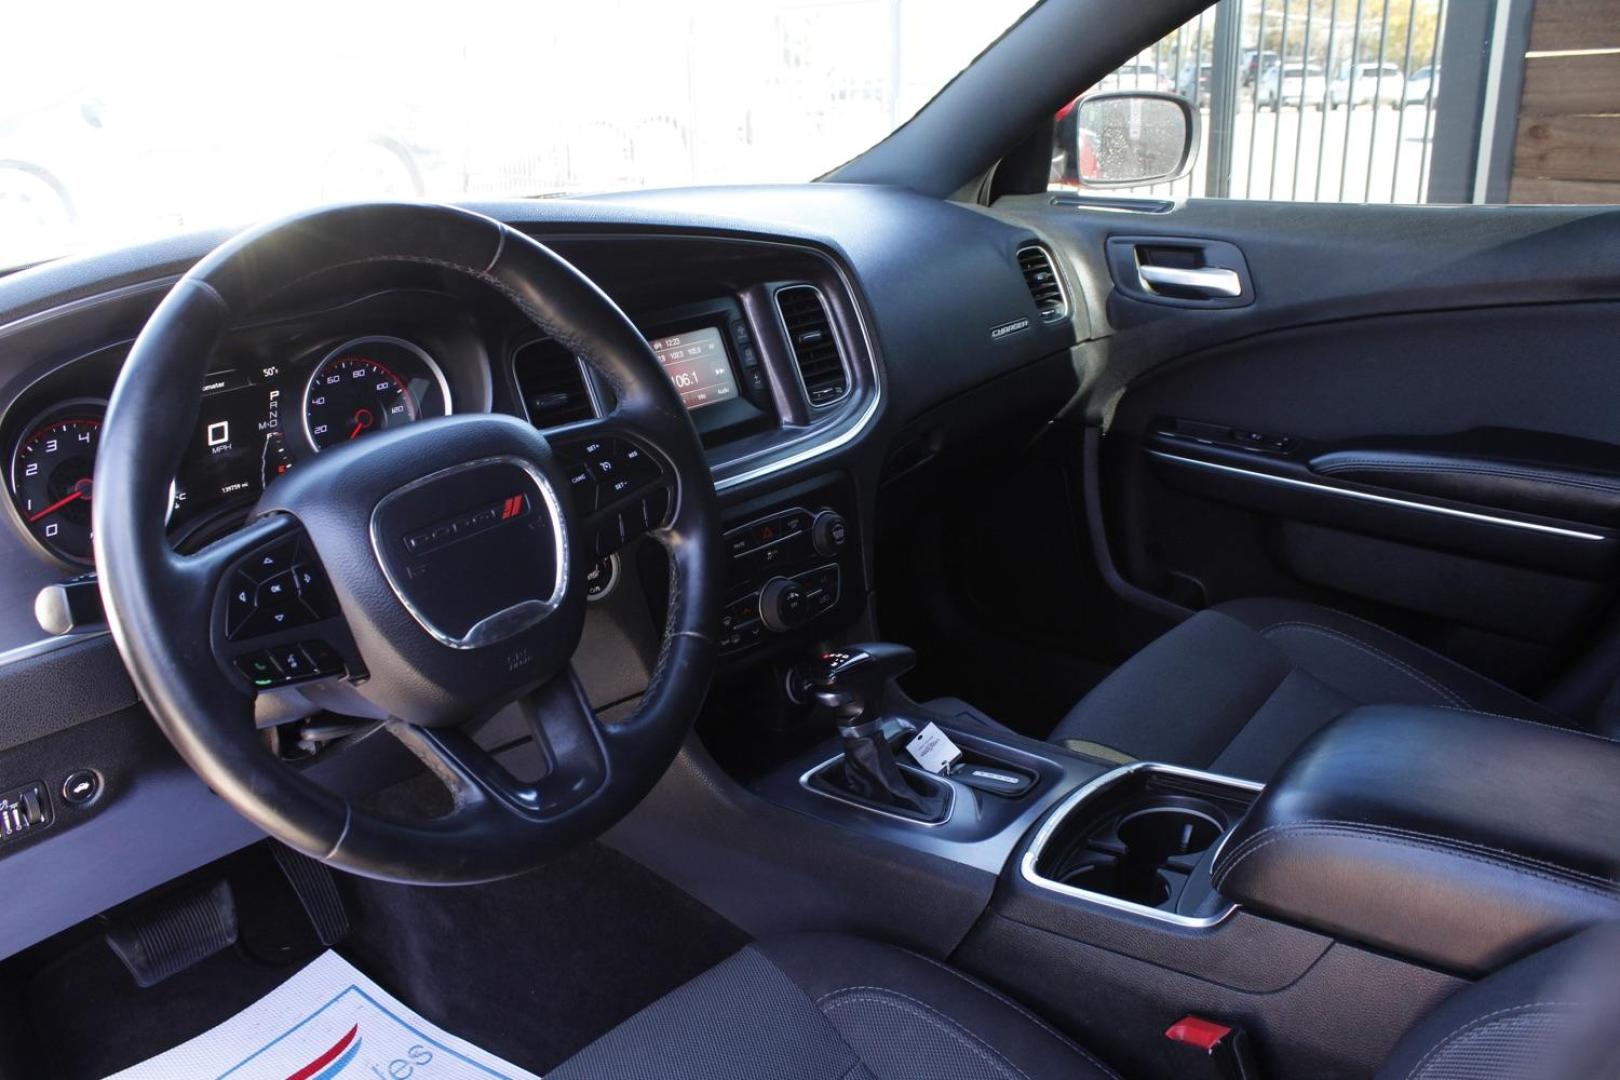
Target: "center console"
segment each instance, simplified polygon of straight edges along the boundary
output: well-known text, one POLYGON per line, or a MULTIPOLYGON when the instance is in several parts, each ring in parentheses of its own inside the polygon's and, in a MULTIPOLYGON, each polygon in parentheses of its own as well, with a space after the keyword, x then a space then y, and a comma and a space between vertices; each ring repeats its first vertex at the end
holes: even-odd
MULTIPOLYGON (((1105 761, 1021 735, 959 701, 913 702, 891 681, 822 676, 788 686, 794 698, 820 707, 801 726, 813 743, 748 775, 747 787, 726 783, 702 751, 693 750, 628 849, 759 935, 831 926, 905 943, 1002 986, 1133 1074, 1195 1075, 1186 1048, 1166 1036, 1185 1017, 1241 1032, 1272 1075, 1368 1075, 1416 1021, 1470 982, 1620 911, 1620 743, 1510 718, 1414 707, 1359 708, 1322 729, 1265 785, 1161 763, 1105 761), (931 724, 963 751, 948 768, 928 769, 906 749, 931 724), (702 829, 682 835, 704 858, 673 858, 669 834, 696 812, 702 829), (745 880, 749 896, 704 891, 707 882, 745 880), (860 705, 842 693, 858 682, 860 705)), ((807 664, 844 664, 841 655, 873 646, 841 646, 807 664)))

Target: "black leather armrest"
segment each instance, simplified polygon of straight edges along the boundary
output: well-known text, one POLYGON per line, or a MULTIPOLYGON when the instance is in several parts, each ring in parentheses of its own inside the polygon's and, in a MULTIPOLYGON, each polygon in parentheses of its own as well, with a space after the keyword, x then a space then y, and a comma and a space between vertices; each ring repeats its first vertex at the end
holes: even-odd
POLYGON ((1297 752, 1226 841, 1213 866, 1213 881, 1220 893, 1244 905, 1307 927, 1464 973, 1481 974, 1597 921, 1620 916, 1620 742, 1521 720, 1445 709, 1383 706, 1358 709, 1325 728, 1297 752))
POLYGON ((1336 449, 1311 457, 1309 469, 1325 477, 1485 507, 1607 526, 1620 520, 1620 475, 1613 447, 1527 434, 1484 431, 1440 439, 1416 439, 1336 449))

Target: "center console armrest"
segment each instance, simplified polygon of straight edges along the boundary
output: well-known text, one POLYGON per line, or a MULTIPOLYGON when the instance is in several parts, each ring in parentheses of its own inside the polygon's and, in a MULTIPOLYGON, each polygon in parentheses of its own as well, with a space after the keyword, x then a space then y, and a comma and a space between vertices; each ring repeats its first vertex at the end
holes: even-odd
POLYGON ((1592 923, 1620 916, 1620 742, 1521 720, 1445 709, 1380 706, 1357 709, 1324 729, 1297 752, 1225 842, 1211 869, 1214 885, 1227 899, 1314 929, 1464 973, 1483 973, 1592 923))

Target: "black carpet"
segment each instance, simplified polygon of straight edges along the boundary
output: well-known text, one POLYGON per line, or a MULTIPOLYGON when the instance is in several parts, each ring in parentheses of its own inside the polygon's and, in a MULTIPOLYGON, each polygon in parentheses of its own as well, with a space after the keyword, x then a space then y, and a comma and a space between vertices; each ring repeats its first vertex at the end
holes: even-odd
POLYGON ((411 888, 352 878, 345 882, 354 901, 355 932, 342 950, 361 969, 429 1019, 535 1073, 549 1070, 622 1020, 739 949, 748 940, 741 931, 663 879, 616 852, 593 843, 519 879, 468 888, 411 888))
POLYGON ((55 1080, 93 1080, 138 1063, 219 1024, 276 987, 297 968, 290 966, 268 966, 248 960, 238 948, 221 952, 149 990, 141 990, 103 941, 96 937, 79 944, 34 978, 29 996, 29 1012, 35 1031, 33 1063, 22 1075, 51 1077, 55 1080))

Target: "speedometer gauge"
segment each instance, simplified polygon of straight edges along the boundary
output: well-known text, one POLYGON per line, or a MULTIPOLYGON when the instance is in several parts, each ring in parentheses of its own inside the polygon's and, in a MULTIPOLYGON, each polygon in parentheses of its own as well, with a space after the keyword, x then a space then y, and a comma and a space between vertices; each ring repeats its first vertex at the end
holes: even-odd
POLYGON ((88 564, 92 561, 91 510, 95 456, 98 447, 104 406, 100 401, 68 402, 32 423, 14 449, 10 477, 11 495, 28 532, 53 554, 68 561, 88 564))
POLYGON ((441 370, 424 351, 398 338, 374 337, 350 341, 327 355, 315 368, 306 389, 304 404, 306 430, 316 451, 354 440, 373 432, 409 423, 425 416, 446 414, 449 407, 449 391, 441 370))

